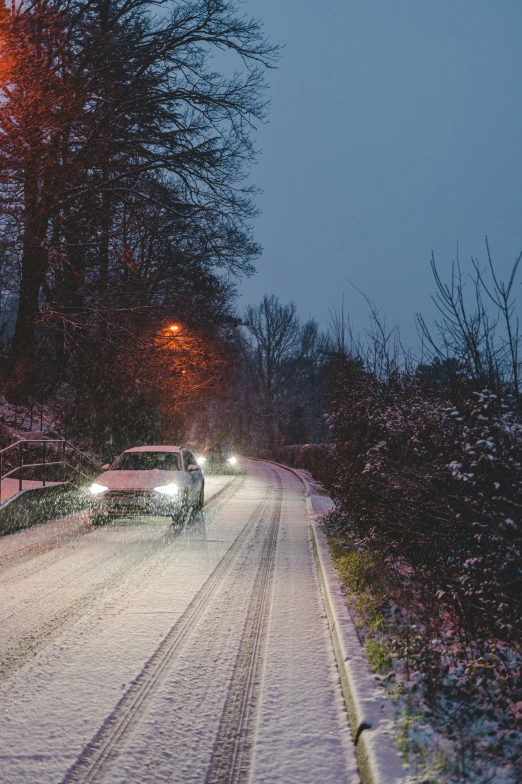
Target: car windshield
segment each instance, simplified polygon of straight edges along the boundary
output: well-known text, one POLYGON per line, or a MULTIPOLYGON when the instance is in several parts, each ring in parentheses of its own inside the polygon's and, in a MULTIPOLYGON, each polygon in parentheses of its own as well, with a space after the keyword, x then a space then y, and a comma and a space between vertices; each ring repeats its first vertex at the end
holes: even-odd
POLYGON ((179 470, 178 452, 164 452, 153 451, 149 452, 124 452, 110 470, 127 470, 131 471, 142 470, 156 470, 175 471, 179 470))

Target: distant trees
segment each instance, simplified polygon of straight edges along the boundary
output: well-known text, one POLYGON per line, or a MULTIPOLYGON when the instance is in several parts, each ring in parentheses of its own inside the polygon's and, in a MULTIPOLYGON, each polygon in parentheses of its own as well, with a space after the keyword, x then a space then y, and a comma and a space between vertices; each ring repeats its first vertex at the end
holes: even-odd
POLYGON ((294 303, 282 304, 275 295, 265 295, 259 304, 246 309, 243 322, 242 343, 244 360, 252 388, 251 402, 259 419, 261 445, 272 447, 278 443, 301 443, 307 439, 323 438, 326 434, 324 398, 329 342, 319 331, 317 323, 311 319, 303 323, 298 317, 294 303))
POLYGON ((302 321, 299 317, 294 303, 283 303, 274 295, 265 295, 259 303, 246 307, 240 324, 231 328, 224 343, 222 373, 211 385, 211 393, 200 410, 194 413, 191 434, 196 441, 208 440, 232 442, 238 449, 250 454, 261 453, 274 455, 278 446, 328 440, 329 430, 326 420, 326 396, 330 381, 331 340, 319 330, 317 323, 312 320, 302 321))
POLYGON ((95 389, 102 364, 111 368, 115 356, 133 355, 144 341, 150 346, 170 318, 209 334, 228 322, 232 290, 218 272, 249 273, 258 250, 248 224, 255 212, 252 187, 245 183, 246 168, 255 158, 250 131, 266 112, 264 72, 276 55, 257 22, 241 16, 229 0, 183 0, 155 15, 146 0, 42 0, 0 8, 0 219, 5 247, 4 259, 19 266, 18 300, 6 394, 11 403, 25 403, 37 368, 41 377, 44 358, 50 364, 55 384, 67 380, 67 370, 95 389), (239 67, 225 75, 213 66, 212 57, 217 50, 236 56, 239 67))

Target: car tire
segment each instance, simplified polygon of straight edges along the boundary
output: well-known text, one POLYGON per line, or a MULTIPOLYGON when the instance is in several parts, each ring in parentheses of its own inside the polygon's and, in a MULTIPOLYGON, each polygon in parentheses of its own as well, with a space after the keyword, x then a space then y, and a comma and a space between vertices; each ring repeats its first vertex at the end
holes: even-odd
POLYGON ((188 496, 188 490, 184 491, 180 506, 176 513, 175 512, 172 516, 173 525, 174 524, 178 525, 184 522, 188 512, 189 507, 188 496))
POLYGON ((196 503, 194 506, 194 510, 197 512, 201 511, 203 507, 204 503, 204 484, 202 487, 196 503))

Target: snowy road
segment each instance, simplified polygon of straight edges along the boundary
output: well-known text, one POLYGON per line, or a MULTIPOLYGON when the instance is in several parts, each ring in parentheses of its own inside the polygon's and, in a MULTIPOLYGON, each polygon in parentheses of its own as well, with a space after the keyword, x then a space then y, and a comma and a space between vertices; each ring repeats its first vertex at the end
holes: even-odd
POLYGON ((183 529, 172 528, 163 521, 91 529, 80 515, 0 539, 0 783, 82 782, 131 783, 167 782, 219 784, 242 782, 294 784, 354 784, 359 781, 342 694, 316 574, 302 485, 292 473, 263 463, 248 462, 248 476, 207 478, 207 501, 203 514, 183 529))

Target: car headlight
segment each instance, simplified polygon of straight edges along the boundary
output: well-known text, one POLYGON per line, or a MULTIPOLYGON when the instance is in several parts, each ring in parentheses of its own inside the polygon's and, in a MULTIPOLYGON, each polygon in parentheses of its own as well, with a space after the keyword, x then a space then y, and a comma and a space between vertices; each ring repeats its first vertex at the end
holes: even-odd
POLYGON ((197 457, 196 461, 199 465, 203 465, 206 461, 206 458, 201 456, 199 457, 197 457))
POLYGON ((178 485, 174 484, 168 484, 168 485, 156 487, 153 489, 157 492, 164 494, 173 496, 178 493, 178 485))
POLYGON ((95 483, 93 483, 90 488, 90 492, 93 494, 100 494, 108 490, 109 488, 105 486, 95 483))
POLYGON ((237 458, 235 457, 231 457, 226 461, 233 465, 235 465, 237 462, 237 458))

